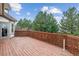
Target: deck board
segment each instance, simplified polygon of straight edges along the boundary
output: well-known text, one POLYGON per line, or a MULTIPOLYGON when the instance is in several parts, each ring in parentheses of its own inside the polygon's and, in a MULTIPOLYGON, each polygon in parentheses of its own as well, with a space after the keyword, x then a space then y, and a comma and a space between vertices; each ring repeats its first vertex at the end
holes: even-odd
POLYGON ((13 37, 15 38, 7 39, 1 39, 0 42, 0 56, 68 56, 66 55, 71 56, 73 55, 67 51, 63 51, 62 48, 58 47, 54 45, 52 45, 42 41, 40 41, 36 39, 28 37, 13 37))

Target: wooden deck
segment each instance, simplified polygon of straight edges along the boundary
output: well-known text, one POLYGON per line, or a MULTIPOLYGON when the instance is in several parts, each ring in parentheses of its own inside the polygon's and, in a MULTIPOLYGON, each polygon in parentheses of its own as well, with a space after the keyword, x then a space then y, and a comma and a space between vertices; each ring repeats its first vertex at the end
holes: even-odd
POLYGON ((28 37, 13 37, 15 38, 7 39, 1 39, 0 42, 0 55, 3 56, 61 56, 59 55, 64 56, 72 56, 72 54, 67 51, 63 51, 62 48, 58 47, 54 45, 49 44, 45 42, 39 41, 39 40, 28 37))

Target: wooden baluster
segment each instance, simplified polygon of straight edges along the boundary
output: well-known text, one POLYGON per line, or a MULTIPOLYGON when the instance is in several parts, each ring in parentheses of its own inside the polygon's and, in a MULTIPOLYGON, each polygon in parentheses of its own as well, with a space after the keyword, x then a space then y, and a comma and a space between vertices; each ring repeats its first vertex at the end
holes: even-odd
POLYGON ((63 51, 65 51, 65 39, 63 39, 63 51))

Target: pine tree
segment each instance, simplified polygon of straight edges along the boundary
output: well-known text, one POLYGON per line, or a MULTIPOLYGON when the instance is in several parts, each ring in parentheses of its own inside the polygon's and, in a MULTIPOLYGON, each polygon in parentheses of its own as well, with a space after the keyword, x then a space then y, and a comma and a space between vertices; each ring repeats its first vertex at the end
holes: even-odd
POLYGON ((29 29, 31 25, 31 21, 26 19, 25 17, 24 19, 20 19, 17 24, 17 28, 18 27, 22 29, 29 29))
POLYGON ((60 28, 61 32, 70 34, 74 34, 76 30, 76 24, 75 26, 76 22, 77 11, 75 7, 71 7, 73 8, 69 8, 66 12, 63 13, 64 15, 62 19, 61 18, 60 26, 61 30, 60 28))
POLYGON ((52 14, 48 14, 45 12, 40 11, 37 15, 33 23, 33 29, 38 31, 51 32, 57 32, 58 30, 58 25, 52 14))

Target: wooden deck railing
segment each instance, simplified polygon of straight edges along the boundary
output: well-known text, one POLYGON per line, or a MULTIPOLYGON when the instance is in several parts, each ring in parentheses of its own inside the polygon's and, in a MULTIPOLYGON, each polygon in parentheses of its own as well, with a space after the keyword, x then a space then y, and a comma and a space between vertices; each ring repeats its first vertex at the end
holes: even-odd
POLYGON ((27 36, 32 37, 43 41, 47 42, 51 44, 53 44, 68 50, 70 52, 75 55, 79 55, 79 37, 75 36, 68 35, 64 35, 56 33, 52 33, 44 32, 40 32, 26 31, 16 31, 15 34, 15 36, 22 36, 20 37, 27 36))

